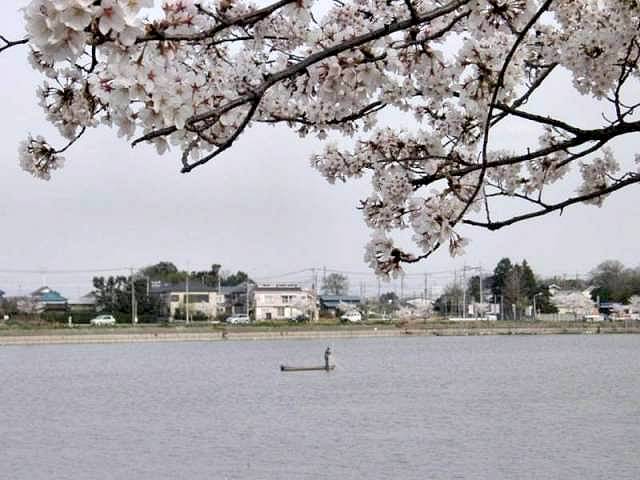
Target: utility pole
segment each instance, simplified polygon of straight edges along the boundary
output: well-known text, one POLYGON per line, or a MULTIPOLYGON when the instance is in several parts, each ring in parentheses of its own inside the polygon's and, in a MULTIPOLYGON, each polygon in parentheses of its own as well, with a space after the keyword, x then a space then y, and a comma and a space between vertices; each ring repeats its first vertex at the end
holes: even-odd
POLYGON ((316 284, 316 269, 314 268, 312 268, 312 290, 315 296, 317 287, 316 284))
POLYGON ((190 274, 187 268, 187 274, 185 284, 185 291, 186 289, 185 296, 185 323, 189 325, 189 276, 190 274))
POLYGON ((249 284, 249 280, 247 278, 246 283, 246 313, 247 317, 249 317, 250 305, 249 284))
POLYGON ((424 275, 424 296, 425 302, 428 302, 429 298, 428 297, 428 275, 426 272, 424 275))
POLYGON ((463 314, 463 318, 466 318, 466 295, 467 291, 466 278, 466 273, 467 267, 465 266, 467 265, 463 266, 463 281, 462 279, 463 285, 463 314))
POLYGON ((131 294, 131 311, 132 317, 131 322, 132 324, 136 324, 136 311, 135 292, 134 273, 134 269, 130 267, 130 272, 131 294))
POLYGON ((403 272, 401 275, 400 290, 400 302, 402 302, 404 297, 404 280, 405 276, 403 272))
POLYGON ((381 292, 381 282, 379 277, 377 277, 377 294, 378 302, 380 302, 381 292))
POLYGON ((480 300, 481 312, 481 316, 484 317, 484 307, 485 303, 483 289, 482 267, 480 266, 478 267, 479 285, 480 300))

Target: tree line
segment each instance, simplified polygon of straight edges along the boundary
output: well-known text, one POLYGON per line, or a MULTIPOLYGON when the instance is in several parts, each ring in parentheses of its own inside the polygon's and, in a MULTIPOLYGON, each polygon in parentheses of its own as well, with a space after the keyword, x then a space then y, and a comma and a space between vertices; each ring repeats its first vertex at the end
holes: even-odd
POLYGON ((132 315, 132 284, 135 293, 136 309, 139 318, 143 321, 147 317, 153 321, 163 313, 164 306, 158 296, 151 295, 151 288, 154 283, 159 282, 166 284, 183 284, 188 278, 194 289, 199 285, 214 288, 236 286, 246 281, 252 282, 247 273, 240 270, 234 273, 223 271, 220 264, 212 264, 209 270, 193 271, 180 270, 174 263, 165 260, 143 268, 133 274, 133 283, 131 276, 111 276, 107 277, 99 276, 92 279, 96 300, 96 309, 107 311, 115 315, 132 315))
POLYGON ((473 275, 465 282, 454 282, 447 286, 443 294, 436 300, 435 309, 443 314, 460 314, 467 305, 490 303, 500 304, 502 313, 501 318, 509 320, 517 319, 531 315, 535 297, 536 313, 554 313, 558 311, 554 304, 550 289, 552 285, 562 290, 573 290, 584 291, 589 289, 592 300, 598 304, 609 302, 628 304, 634 296, 640 295, 640 267, 631 268, 616 260, 607 260, 599 264, 584 277, 569 278, 561 276, 543 277, 536 275, 527 260, 517 263, 512 262, 510 258, 502 258, 497 264, 490 275, 473 275))

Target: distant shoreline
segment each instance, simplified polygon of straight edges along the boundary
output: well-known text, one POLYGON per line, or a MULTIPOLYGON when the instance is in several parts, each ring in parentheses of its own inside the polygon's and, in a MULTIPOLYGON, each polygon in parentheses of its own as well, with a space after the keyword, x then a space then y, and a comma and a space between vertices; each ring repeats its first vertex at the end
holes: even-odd
POLYGON ((98 331, 89 328, 42 330, 30 330, 10 329, 0 330, 0 346, 23 345, 86 344, 123 343, 198 342, 274 340, 361 338, 429 336, 475 336, 498 335, 549 335, 572 334, 607 334, 640 333, 640 326, 584 324, 554 325, 535 324, 513 325, 504 326, 494 322, 490 324, 474 325, 465 324, 432 326, 426 323, 415 326, 400 327, 388 326, 360 326, 356 328, 294 328, 280 327, 265 329, 237 328, 191 331, 185 327, 165 328, 121 328, 98 331))

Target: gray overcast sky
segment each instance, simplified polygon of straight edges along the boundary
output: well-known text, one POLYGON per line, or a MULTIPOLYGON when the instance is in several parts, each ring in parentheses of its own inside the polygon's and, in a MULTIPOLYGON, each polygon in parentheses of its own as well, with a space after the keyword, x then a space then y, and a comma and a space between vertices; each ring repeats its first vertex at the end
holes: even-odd
MULTIPOLYGON (((331 186, 309 164, 309 155, 320 148, 317 140, 301 139, 284 128, 256 127, 247 132, 233 149, 215 161, 187 175, 179 174, 178 151, 160 157, 147 145, 132 150, 115 132, 103 128, 93 131, 66 154, 67 165, 48 182, 42 182, 21 171, 17 161, 17 145, 29 132, 57 139, 35 100, 35 86, 42 80, 27 64, 25 47, 16 47, 0 54, 2 105, 2 126, 0 190, 0 269, 85 269, 141 266, 165 259, 198 270, 215 262, 230 270, 242 269, 257 277, 318 266, 366 272, 362 252, 369 235, 356 206, 369 192, 368 181, 331 186)), ((443 249, 428 262, 407 268, 409 272, 441 271, 461 267, 464 263, 492 268, 501 257, 526 258, 539 274, 584 273, 606 258, 616 258, 631 266, 638 266, 637 243, 640 208, 637 188, 632 187, 608 199, 603 208, 581 206, 570 208, 561 216, 549 216, 497 232, 467 231, 472 240, 465 258, 451 259, 443 249)), ((22 16, 16 9, 28 2, 0 2, 0 32, 13 39, 22 36, 22 16)), ((560 91, 545 107, 597 119, 598 110, 584 111, 579 98, 560 85, 560 91)), ((26 279, 14 274, 0 273, 0 288, 13 292, 15 282, 38 283, 40 279, 26 279)), ((517 129, 507 133, 511 141, 517 140, 523 132, 517 129)), ((628 156, 632 153, 631 141, 619 147, 628 156)))

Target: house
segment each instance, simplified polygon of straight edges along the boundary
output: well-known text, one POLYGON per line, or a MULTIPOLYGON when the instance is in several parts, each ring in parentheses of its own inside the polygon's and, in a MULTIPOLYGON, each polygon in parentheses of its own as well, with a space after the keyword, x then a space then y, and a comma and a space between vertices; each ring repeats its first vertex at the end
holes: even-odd
POLYGON ((150 288, 150 295, 155 296, 159 298, 164 308, 164 314, 173 320, 177 316, 184 316, 188 308, 190 317, 197 316, 205 316, 210 319, 225 313, 225 296, 215 287, 207 286, 199 282, 181 282, 177 284, 169 284, 158 282, 153 282, 150 288))
POLYGON ((21 298, 18 302, 18 309, 23 312, 28 313, 61 312, 66 312, 68 309, 68 304, 67 299, 58 292, 46 286, 44 286, 33 292, 29 296, 21 298))
POLYGON ((97 308, 97 299, 95 293, 89 293, 82 296, 68 301, 68 306, 70 311, 74 313, 91 313, 96 312, 97 308))
POLYGON ((222 286, 220 292, 224 295, 225 301, 225 313, 232 315, 239 314, 247 314, 248 303, 251 301, 251 295, 255 286, 251 281, 246 281, 234 286, 222 286), (249 297, 249 302, 247 300, 249 297))
POLYGON ((604 315, 610 320, 640 320, 640 313, 638 310, 638 305, 633 303, 631 305, 627 305, 617 302, 601 302, 599 305, 599 312, 604 315))
POLYGON ((253 301, 254 305, 255 321, 265 321, 277 319, 294 319, 299 316, 303 315, 314 321, 317 320, 318 314, 317 304, 315 295, 312 291, 304 289, 295 284, 271 284, 256 286, 253 292, 253 301))
POLYGON ((347 295, 334 295, 324 294, 319 296, 320 312, 327 313, 336 316, 339 310, 343 310, 347 307, 358 308, 361 303, 360 297, 347 295))

